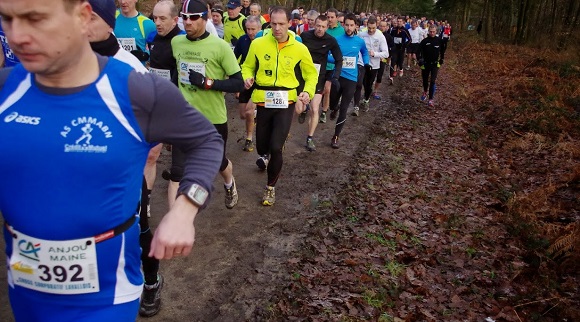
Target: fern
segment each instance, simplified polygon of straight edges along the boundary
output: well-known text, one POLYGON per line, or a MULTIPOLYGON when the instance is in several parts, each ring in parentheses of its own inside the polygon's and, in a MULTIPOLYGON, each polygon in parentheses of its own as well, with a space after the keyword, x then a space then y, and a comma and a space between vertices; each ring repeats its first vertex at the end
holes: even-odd
POLYGON ((565 257, 573 253, 574 249, 580 244, 580 238, 578 234, 580 231, 580 224, 576 223, 568 225, 566 228, 570 227, 574 229, 569 229, 569 233, 562 236, 555 240, 552 244, 548 249, 548 253, 554 257, 552 258, 565 257))

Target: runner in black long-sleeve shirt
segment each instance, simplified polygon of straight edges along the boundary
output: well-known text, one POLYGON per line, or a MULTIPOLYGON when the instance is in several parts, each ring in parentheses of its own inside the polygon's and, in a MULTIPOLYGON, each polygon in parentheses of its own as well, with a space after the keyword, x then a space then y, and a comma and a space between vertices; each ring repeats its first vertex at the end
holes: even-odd
POLYGON ((399 76, 403 76, 403 65, 405 53, 405 49, 407 45, 411 42, 411 37, 409 33, 405 27, 405 23, 402 17, 399 17, 397 21, 398 21, 398 25, 393 27, 390 33, 393 38, 394 43, 394 47, 392 51, 393 56, 391 58, 392 76, 396 76, 396 72, 398 69, 399 76))
MULTIPOLYGON (((328 19, 326 15, 319 15, 315 21, 315 29, 302 33, 301 36, 303 43, 308 49, 312 57, 314 64, 318 68, 319 76, 315 94, 310 104, 311 110, 306 147, 309 151, 315 151, 315 146, 313 142, 313 136, 319 121, 319 106, 321 102, 325 84, 326 67, 329 50, 332 54, 335 61, 335 71, 333 76, 337 81, 342 70, 342 54, 339 46, 335 38, 327 33, 328 25, 328 19)), ((301 119, 304 120, 306 110, 301 115, 301 119)))
POLYGON ((423 94, 420 99, 424 101, 429 97, 428 106, 433 108, 434 104, 435 83, 440 65, 440 52, 442 44, 442 40, 436 36, 437 34, 437 26, 429 26, 428 37, 422 40, 419 46, 419 62, 422 71, 423 89, 423 94))

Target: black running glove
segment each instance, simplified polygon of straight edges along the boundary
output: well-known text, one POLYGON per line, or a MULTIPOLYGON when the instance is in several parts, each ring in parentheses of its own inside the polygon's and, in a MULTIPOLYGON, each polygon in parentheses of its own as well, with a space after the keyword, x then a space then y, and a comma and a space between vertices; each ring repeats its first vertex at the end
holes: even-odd
POLYGON ((144 62, 148 61, 150 56, 149 55, 148 53, 143 51, 139 49, 135 49, 137 50, 132 50, 130 53, 134 55, 139 61, 144 62))
POLYGON ((191 69, 189 69, 189 80, 191 84, 201 89, 205 89, 205 78, 202 74, 191 69))

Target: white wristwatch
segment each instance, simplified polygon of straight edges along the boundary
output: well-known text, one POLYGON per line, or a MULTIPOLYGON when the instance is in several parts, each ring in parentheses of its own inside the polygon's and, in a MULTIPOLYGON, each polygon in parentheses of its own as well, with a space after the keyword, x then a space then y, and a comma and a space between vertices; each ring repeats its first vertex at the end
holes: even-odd
POLYGON ((192 203, 199 207, 202 207, 205 203, 209 195, 208 191, 199 185, 197 184, 192 184, 189 189, 188 189, 183 192, 180 193, 184 195, 192 202, 192 203))

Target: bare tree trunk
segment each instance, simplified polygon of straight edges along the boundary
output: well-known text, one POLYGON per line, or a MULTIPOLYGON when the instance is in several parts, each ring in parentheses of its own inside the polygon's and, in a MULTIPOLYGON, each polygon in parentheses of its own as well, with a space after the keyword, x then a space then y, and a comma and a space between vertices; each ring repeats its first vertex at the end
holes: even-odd
MULTIPOLYGON (((568 8, 566 15, 565 21, 561 22, 563 26, 561 30, 563 31, 566 30, 561 36, 560 34, 560 40, 558 44, 558 50, 566 48, 568 41, 572 36, 573 33, 577 32, 575 28, 580 22, 580 5, 578 0, 570 0, 568 8), (574 8, 576 8, 576 11, 573 17, 572 14, 574 11, 574 8), (567 24, 568 28, 564 28, 567 24)), ((575 39, 579 39, 576 36, 575 39)))
MULTIPOLYGON (((530 40, 535 33, 538 27, 542 28, 546 27, 541 24, 542 18, 541 20, 541 15, 542 11, 540 10, 540 6, 545 2, 541 0, 531 0, 530 3, 531 3, 530 8, 530 13, 527 17, 535 17, 535 20, 529 21, 528 19, 528 23, 526 27, 526 43, 530 40)), ((534 37, 535 40, 538 40, 537 37, 534 37)))
POLYGON ((309 4, 308 10, 314 9, 314 7, 316 10, 320 10, 320 8, 316 8, 315 7, 315 1, 313 0, 311 0, 309 4))
POLYGON ((468 16, 470 8, 471 2, 470 0, 466 0, 464 4, 462 22, 461 20, 460 29, 461 31, 465 31, 467 28, 468 20, 468 16))
POLYGON ((516 35, 516 43, 521 44, 525 42, 527 34, 528 24, 531 4, 531 0, 521 0, 518 22, 518 29, 516 35))
POLYGON ((485 21, 485 30, 484 39, 485 43, 490 43, 493 38, 492 32, 493 34, 492 22, 493 4, 494 0, 485 0, 485 14, 486 12, 485 21))
POLYGON ((557 0, 553 0, 552 2, 550 22, 550 32, 551 34, 557 30, 562 30, 559 28, 557 28, 556 23, 557 4, 558 1, 557 0))
POLYGON ((352 7, 352 10, 355 11, 356 11, 357 8, 359 4, 358 5, 359 1, 360 0, 354 0, 352 7))
POLYGON ((510 36, 509 34, 510 39, 514 40, 516 35, 518 22, 517 5, 516 0, 510 0, 510 36))
POLYGON ((332 8, 333 6, 333 0, 326 0, 326 8, 332 8))

